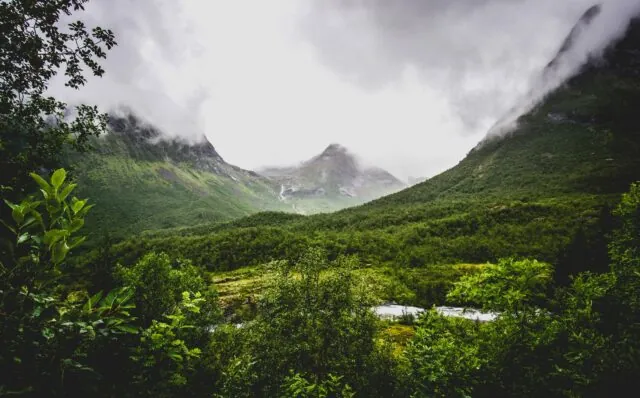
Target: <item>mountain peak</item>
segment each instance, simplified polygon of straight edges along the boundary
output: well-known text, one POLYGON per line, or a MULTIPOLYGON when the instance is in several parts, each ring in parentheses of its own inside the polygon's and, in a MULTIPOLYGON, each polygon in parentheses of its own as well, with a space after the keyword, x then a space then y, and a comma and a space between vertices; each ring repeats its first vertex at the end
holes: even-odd
POLYGON ((581 34, 600 14, 602 10, 602 5, 596 4, 586 10, 565 39, 555 57, 549 63, 546 67, 544 73, 547 74, 551 73, 554 69, 558 68, 563 56, 571 50, 581 34))
POLYGON ((332 143, 319 154, 297 166, 282 168, 266 168, 262 170, 263 175, 267 176, 281 186, 280 196, 282 200, 294 200, 299 211, 307 212, 328 211, 340 209, 347 206, 361 204, 365 202, 399 190, 405 187, 403 183, 385 170, 373 167, 363 168, 358 162, 357 157, 345 147, 336 143, 332 143))
POLYGON ((345 154, 348 152, 347 148, 337 143, 332 143, 322 152, 321 156, 333 156, 339 154, 345 154))

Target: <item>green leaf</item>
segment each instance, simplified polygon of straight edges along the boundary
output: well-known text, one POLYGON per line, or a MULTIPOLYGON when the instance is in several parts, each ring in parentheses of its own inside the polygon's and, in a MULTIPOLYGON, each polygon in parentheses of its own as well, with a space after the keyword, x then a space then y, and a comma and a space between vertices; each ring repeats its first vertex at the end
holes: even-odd
POLYGON ((34 223, 37 219, 36 217, 32 216, 31 216, 27 218, 22 225, 22 228, 25 228, 29 226, 34 223))
POLYGON ((183 357, 180 355, 176 353, 169 353, 168 356, 173 360, 177 362, 179 362, 183 361, 183 357))
POLYGON ((16 206, 19 206, 16 204, 14 204, 9 201, 5 199, 4 201, 7 205, 8 206, 13 210, 16 206))
POLYGON ((86 237, 77 237, 73 239, 72 239, 70 243, 69 244, 70 248, 72 249, 83 243, 86 239, 86 237))
POLYGON ((32 209, 31 214, 37 221, 44 229, 44 222, 42 216, 39 211, 33 210, 32 209))
POLYGON ((76 188, 77 184, 69 184, 60 192, 59 197, 60 201, 65 201, 69 194, 76 188))
POLYGON ((65 169, 61 168, 56 170, 51 177, 51 183, 56 190, 58 190, 64 182, 66 178, 66 173, 65 169))
POLYGON ((16 223, 16 224, 20 225, 24 219, 24 207, 20 205, 16 205, 16 206, 12 208, 12 217, 16 223))
POLYGON ((80 229, 84 224, 84 220, 81 218, 77 218, 72 221, 70 226, 69 227, 70 232, 74 232, 80 229))
POLYGON ((72 205, 72 210, 74 214, 76 214, 81 210, 82 210, 85 205, 87 201, 85 200, 78 200, 76 199, 72 205))
POLYGON ((94 204, 86 206, 80 211, 76 215, 80 217, 85 217, 89 210, 95 206, 94 204))
POLYGON ((34 173, 30 173, 30 175, 34 180, 41 188, 43 192, 50 193, 51 193, 52 189, 51 185, 48 183, 41 177, 38 174, 34 173))
POLYGON ((19 244, 23 243, 29 239, 30 235, 29 233, 22 233, 18 238, 17 243, 19 244))
POLYGON ((70 249, 66 243, 67 242, 61 241, 54 245, 53 246, 51 250, 51 259, 53 263, 57 265, 58 264, 62 262, 68 253, 70 249))
POLYGON ((129 325, 120 325, 115 328, 123 332, 131 334, 136 334, 139 332, 137 328, 133 326, 129 325))
POLYGON ((89 298, 83 307, 83 311, 85 311, 90 312, 100 300, 101 299, 103 295, 103 294, 102 290, 89 298))
POLYGON ((61 239, 67 236, 68 235, 68 231, 59 229, 53 229, 48 231, 47 231, 44 236, 44 243, 49 245, 50 247, 61 239))
POLYGON ((17 233, 16 229, 8 224, 3 220, 0 220, 0 224, 1 223, 15 235, 17 235, 17 233))

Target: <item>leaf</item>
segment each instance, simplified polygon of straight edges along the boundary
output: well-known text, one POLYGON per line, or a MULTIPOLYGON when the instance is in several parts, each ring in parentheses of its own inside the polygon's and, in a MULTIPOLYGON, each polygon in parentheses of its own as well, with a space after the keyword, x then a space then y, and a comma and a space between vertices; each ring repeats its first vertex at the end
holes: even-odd
POLYGON ((29 239, 30 235, 29 233, 22 233, 18 238, 17 243, 19 244, 23 243, 29 239))
POLYGON ((25 228, 29 226, 34 223, 37 219, 32 215, 26 219, 22 225, 22 228, 25 228))
POLYGON ((58 264, 62 262, 68 253, 70 249, 66 243, 67 242, 61 241, 63 242, 59 242, 53 246, 51 253, 51 259, 54 264, 58 264))
POLYGON ((72 249, 78 246, 83 243, 86 239, 86 237, 82 236, 84 237, 77 237, 71 240, 70 244, 69 242, 69 247, 72 249))
POLYGON ((13 210, 13 209, 19 205, 15 204, 14 204, 9 201, 5 199, 4 201, 7 205, 8 206, 13 210))
POLYGON ((57 190, 58 190, 64 182, 66 178, 66 173, 65 169, 61 168, 56 170, 51 177, 51 182, 56 191, 57 190))
POLYGON ((83 217, 87 214, 89 210, 95 206, 94 204, 86 206, 77 214, 77 216, 83 217))
POLYGON ((17 235, 17 233, 16 229, 8 224, 3 220, 0 220, 0 224, 1 223, 15 235, 17 235))
POLYGON ((83 218, 95 205, 88 205, 90 206, 86 206, 76 215, 83 218))
POLYGON ((138 334, 139 331, 138 328, 134 327, 135 326, 128 325, 124 324, 126 325, 120 325, 115 328, 123 332, 131 334, 138 334))
POLYGON ((81 218, 77 218, 72 221, 70 226, 69 227, 70 232, 74 232, 80 229, 84 224, 84 220, 81 218))
POLYGON ((32 209, 31 215, 37 220, 40 225, 44 228, 44 224, 42 216, 39 211, 33 210, 32 209))
POLYGON ((76 214, 81 210, 82 210, 85 205, 87 201, 85 200, 78 200, 76 199, 72 205, 72 210, 74 214, 76 214))
POLYGON ((183 357, 180 355, 176 353, 169 353, 168 356, 173 360, 177 362, 179 362, 183 361, 183 357))
POLYGON ((30 173, 30 175, 34 180, 41 188, 43 192, 48 194, 52 191, 52 187, 41 177, 38 174, 34 173, 30 173))
POLYGON ((49 245, 50 247, 61 239, 67 236, 68 235, 68 231, 59 229, 53 229, 48 231, 47 231, 44 236, 44 243, 49 245))
POLYGON ((16 224, 20 225, 24 219, 24 207, 20 205, 16 205, 16 206, 12 208, 12 217, 16 223, 16 224))
POLYGON ((69 184, 60 192, 59 197, 60 201, 65 201, 69 194, 76 188, 77 184, 69 184))
POLYGON ((99 302, 103 295, 103 294, 102 290, 89 298, 83 307, 83 311, 89 312, 92 311, 96 304, 97 303, 99 302))

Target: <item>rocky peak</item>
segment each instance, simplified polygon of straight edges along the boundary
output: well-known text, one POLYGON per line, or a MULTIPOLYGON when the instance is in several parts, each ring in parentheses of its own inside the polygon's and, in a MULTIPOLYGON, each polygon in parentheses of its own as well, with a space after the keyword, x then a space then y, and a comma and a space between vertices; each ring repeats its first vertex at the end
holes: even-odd
POLYGON ((203 136, 199 142, 192 143, 182 140, 165 137, 158 129, 142 121, 131 112, 123 116, 109 115, 108 121, 109 133, 105 139, 109 145, 103 146, 102 150, 112 151, 116 150, 126 153, 130 156, 138 159, 149 160, 167 159, 176 162, 184 162, 189 163, 198 169, 219 172, 226 164, 210 142, 203 136))
POLYGON ((333 142, 318 155, 295 167, 262 169, 262 173, 277 181, 281 186, 281 198, 337 198, 342 197, 357 198, 361 202, 375 198, 398 190, 404 187, 404 184, 391 174, 380 168, 364 168, 358 162, 355 156, 346 147, 333 142))
POLYGON ((346 155, 348 151, 346 148, 341 145, 336 143, 332 143, 322 152, 320 156, 329 156, 346 155))

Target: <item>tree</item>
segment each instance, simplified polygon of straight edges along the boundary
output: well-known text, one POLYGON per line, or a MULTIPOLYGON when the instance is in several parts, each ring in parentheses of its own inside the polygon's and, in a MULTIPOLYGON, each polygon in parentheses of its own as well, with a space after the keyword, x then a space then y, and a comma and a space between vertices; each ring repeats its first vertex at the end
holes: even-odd
POLYGON ((483 360, 480 350, 480 340, 479 326, 465 319, 447 318, 433 310, 425 313, 419 321, 415 336, 407 348, 406 355, 409 365, 409 383, 415 397, 464 397, 473 395, 474 387, 482 381, 478 371, 483 365, 483 360))
POLYGON ((66 172, 60 168, 54 172, 48 181, 35 174, 31 175, 40 187, 39 198, 29 196, 19 203, 5 202, 11 210, 12 221, 1 221, 10 233, 8 238, 0 238, 0 338, 0 372, 4 376, 0 382, 0 395, 29 392, 33 395, 64 394, 70 385, 78 391, 96 386, 91 383, 79 383, 83 376, 95 377, 95 372, 86 362, 88 354, 99 341, 108 341, 119 335, 135 334, 137 330, 132 324, 133 318, 130 313, 133 291, 128 288, 115 289, 107 294, 100 292, 89 297, 86 292, 67 293, 58 283, 67 270, 65 261, 71 250, 83 242, 84 238, 76 235, 84 223, 84 217, 91 208, 87 201, 70 196, 77 185, 66 183, 66 172), (75 377, 75 383, 66 383, 67 379, 75 377))
POLYGON ((98 27, 89 30, 82 21, 75 21, 64 26, 61 20, 83 9, 88 0, 8 0, 0 2, 0 104, 0 190, 4 197, 20 198, 29 182, 28 171, 40 171, 58 166, 60 156, 67 147, 83 150, 87 147, 89 137, 100 134, 106 127, 106 115, 100 114, 95 106, 79 105, 74 112, 75 116, 69 121, 70 111, 66 104, 46 94, 50 80, 59 73, 64 73, 67 88, 78 89, 86 83, 85 69, 97 76, 102 76, 104 71, 97 60, 106 58, 106 52, 116 45, 114 32, 98 27))
POLYGON ((491 311, 512 311, 517 314, 544 301, 552 280, 552 265, 534 260, 527 260, 501 259, 497 265, 488 264, 480 272, 462 277, 455 285, 453 290, 448 294, 448 299, 461 304, 470 304, 482 306, 483 309, 491 311))
MULTIPOLYGON (((235 359, 231 361, 224 374, 254 375, 250 377, 233 377, 240 385, 225 385, 225 391, 250 391, 250 396, 275 396, 299 388, 310 389, 326 389, 331 381, 339 377, 340 391, 347 397, 347 385, 365 396, 389 395, 389 385, 384 384, 388 379, 382 364, 390 362, 380 359, 380 348, 376 342, 377 321, 371 310, 373 302, 351 270, 355 266, 353 258, 340 258, 334 263, 329 263, 325 252, 318 249, 309 249, 295 265, 279 264, 280 272, 272 287, 259 303, 257 318, 238 332, 246 337, 235 359)), ((322 397, 320 390, 313 393, 322 397)))
POLYGON ((183 292, 202 294, 205 301, 198 312, 200 325, 204 328, 218 322, 221 314, 217 302, 217 293, 213 288, 207 285, 201 269, 192 265, 190 261, 184 260, 173 261, 167 254, 150 252, 140 259, 135 265, 128 267, 118 265, 115 270, 115 278, 121 285, 133 287, 136 292, 134 297, 138 316, 145 327, 151 324, 153 320, 161 319, 173 311, 183 298, 183 292))

